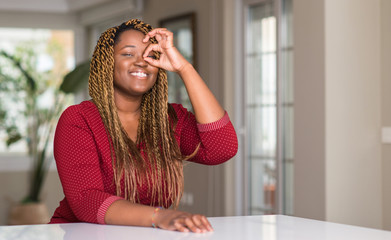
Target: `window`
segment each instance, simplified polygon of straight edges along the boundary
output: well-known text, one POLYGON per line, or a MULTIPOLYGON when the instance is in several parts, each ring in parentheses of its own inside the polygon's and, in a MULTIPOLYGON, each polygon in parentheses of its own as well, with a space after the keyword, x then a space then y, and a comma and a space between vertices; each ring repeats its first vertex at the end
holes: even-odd
MULTIPOLYGON (((0 34, 2 37, 0 40, 0 50, 14 57, 21 59, 21 65, 30 72, 37 82, 42 91, 37 99, 37 106, 40 108, 48 108, 54 104, 54 89, 60 85, 65 74, 74 67, 75 63, 74 50, 74 40, 73 31, 69 30, 34 29, 12 28, 0 28, 0 34)), ((6 78, 19 79, 22 81, 20 72, 9 59, 2 56, 0 59, 0 77, 2 82, 0 91, 2 108, 6 111, 9 117, 7 121, 13 121, 20 130, 23 136, 25 132, 27 121, 31 121, 21 114, 26 106, 22 102, 24 98, 23 91, 18 91, 16 87, 11 86, 6 78), (7 88, 12 87, 11 91, 7 88)), ((26 141, 21 140, 9 147, 6 146, 5 142, 7 135, 0 128, 0 153, 2 156, 9 155, 26 155, 27 151, 27 146, 26 141)))
POLYGON ((280 32, 281 36, 280 45, 280 72, 280 112, 281 142, 281 158, 282 192, 284 197, 282 203, 282 213, 290 215, 293 215, 293 177, 294 163, 293 138, 294 134, 293 130, 294 108, 294 97, 293 93, 294 89, 293 68, 293 30, 292 4, 292 0, 283 0, 281 6, 281 16, 280 25, 281 29, 280 32))
POLYGON ((293 188, 293 114, 292 49, 291 16, 291 0, 274 1, 259 1, 246 7, 245 62, 246 95, 245 102, 246 128, 246 156, 249 188, 248 205, 247 213, 252 214, 274 214, 279 213, 292 214, 293 188))

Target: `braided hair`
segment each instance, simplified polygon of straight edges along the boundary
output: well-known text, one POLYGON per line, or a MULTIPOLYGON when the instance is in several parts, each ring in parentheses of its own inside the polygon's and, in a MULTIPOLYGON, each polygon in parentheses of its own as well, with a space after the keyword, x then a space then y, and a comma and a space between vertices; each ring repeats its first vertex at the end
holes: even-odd
MULTIPOLYGON (((133 29, 146 34, 153 29, 150 25, 136 19, 132 19, 118 26, 107 29, 100 37, 94 51, 90 66, 89 87, 89 93, 98 109, 108 134, 114 175, 114 183, 116 187, 116 195, 121 197, 121 179, 124 183, 124 197, 132 203, 139 203, 138 188, 142 188, 146 178, 148 187, 151 191, 151 205, 157 205, 167 207, 172 203, 175 209, 177 207, 183 192, 184 181, 183 176, 183 161, 194 156, 197 150, 189 156, 182 156, 174 135, 174 131, 177 120, 175 112, 168 102, 168 90, 167 75, 165 70, 159 69, 156 82, 150 90, 142 96, 141 113, 138 126, 136 143, 131 140, 124 129, 120 121, 114 99, 113 77, 114 65, 114 47, 122 32, 133 29), (142 153, 146 156, 146 160, 142 158, 142 153)), ((149 41, 154 44, 158 42, 152 37, 149 41)), ((159 53, 155 53, 155 57, 159 58, 159 53)))

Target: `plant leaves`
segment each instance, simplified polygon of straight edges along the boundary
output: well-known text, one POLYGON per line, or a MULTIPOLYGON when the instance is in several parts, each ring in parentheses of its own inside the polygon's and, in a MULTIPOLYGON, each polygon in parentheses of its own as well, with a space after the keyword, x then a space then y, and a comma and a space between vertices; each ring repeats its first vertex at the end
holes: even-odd
POLYGON ((19 133, 18 129, 15 125, 11 125, 6 128, 7 135, 6 143, 7 147, 8 147, 13 144, 17 142, 22 139, 22 135, 19 133))
POLYGON ((90 70, 90 60, 88 60, 76 66, 76 68, 65 76, 62 83, 59 89, 65 93, 74 93, 81 89, 83 87, 88 83, 89 74, 90 70))
POLYGON ((0 50, 0 55, 1 55, 7 58, 13 62, 14 64, 21 72, 25 77, 27 81, 27 84, 32 92, 35 92, 36 90, 36 83, 32 76, 21 66, 21 64, 20 60, 19 60, 2 50, 1 52, 0 50))

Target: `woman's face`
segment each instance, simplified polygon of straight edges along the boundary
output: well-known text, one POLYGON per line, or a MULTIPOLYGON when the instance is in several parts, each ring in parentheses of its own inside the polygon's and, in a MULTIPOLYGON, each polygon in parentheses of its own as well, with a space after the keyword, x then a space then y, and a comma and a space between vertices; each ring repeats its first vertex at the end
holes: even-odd
MULTIPOLYGON (((158 68, 150 65, 144 61, 143 56, 144 51, 150 43, 146 43, 142 42, 144 35, 142 32, 135 30, 128 30, 121 33, 114 47, 114 91, 122 95, 132 97, 137 96, 141 96, 153 87, 156 81, 158 72, 158 68)), ((150 57, 154 57, 152 54, 150 57)))

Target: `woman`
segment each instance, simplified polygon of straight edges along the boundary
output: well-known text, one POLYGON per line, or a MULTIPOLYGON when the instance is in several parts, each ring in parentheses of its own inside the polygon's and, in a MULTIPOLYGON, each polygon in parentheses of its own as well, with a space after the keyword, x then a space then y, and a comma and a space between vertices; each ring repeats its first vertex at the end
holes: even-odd
POLYGON ((155 29, 141 21, 135 19, 109 29, 101 35, 94 52, 90 68, 89 92, 92 99, 70 107, 62 114, 57 126, 54 145, 54 153, 65 196, 51 219, 51 223, 86 222, 109 224, 157 227, 170 230, 200 232, 212 231, 212 227, 205 216, 175 210, 183 192, 183 161, 187 160, 203 164, 213 165, 222 163, 233 157, 237 150, 237 139, 235 131, 227 115, 191 64, 187 62, 173 45, 173 34, 166 29, 155 29), (194 115, 178 104, 168 104, 167 77, 165 70, 176 72, 182 77, 194 110, 194 115))

